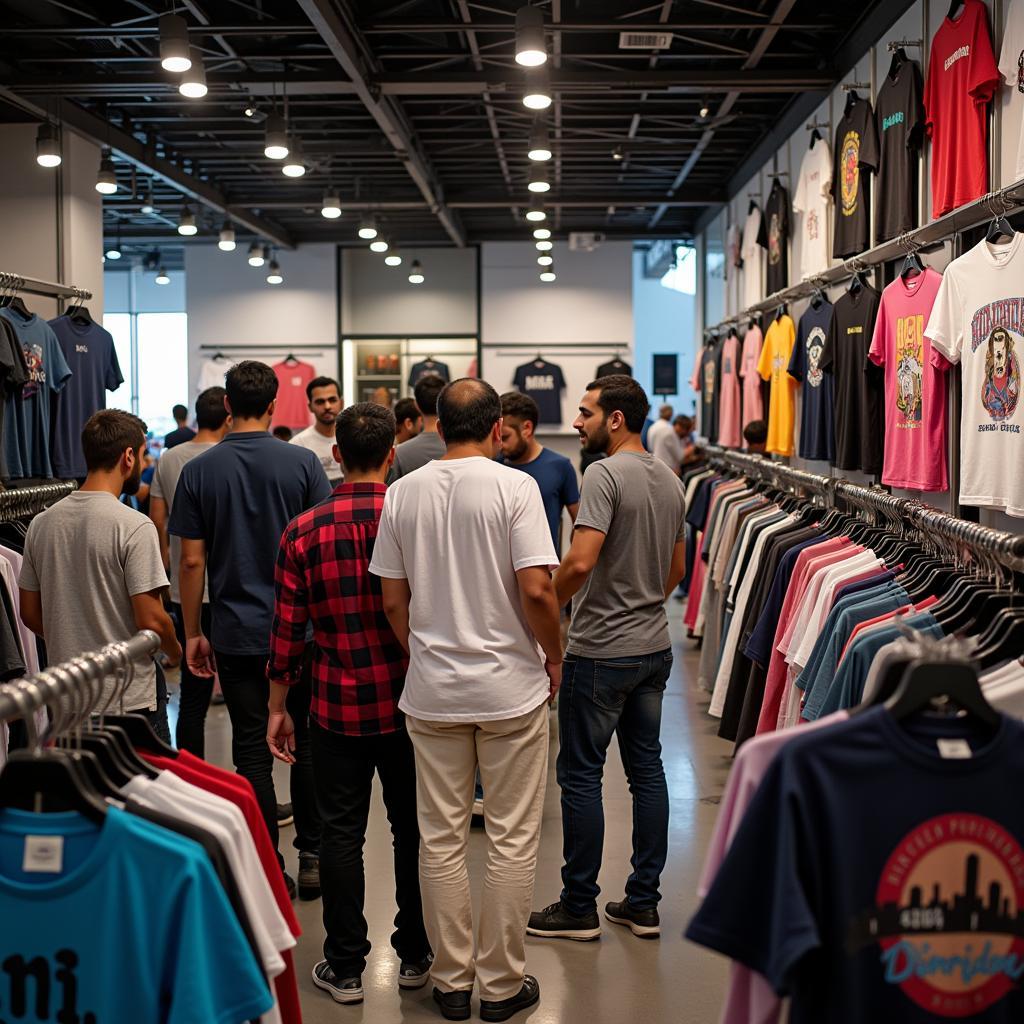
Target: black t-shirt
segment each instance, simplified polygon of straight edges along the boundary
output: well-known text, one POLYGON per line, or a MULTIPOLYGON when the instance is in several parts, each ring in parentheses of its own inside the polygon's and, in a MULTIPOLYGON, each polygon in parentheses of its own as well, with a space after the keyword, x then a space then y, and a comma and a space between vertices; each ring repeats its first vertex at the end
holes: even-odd
POLYGON ((621 374, 632 376, 632 368, 629 364, 617 359, 611 361, 598 366, 595 376, 599 378, 606 375, 621 374))
POLYGON ((876 475, 881 474, 884 427, 883 379, 879 371, 867 358, 880 301, 879 292, 864 285, 857 293, 846 292, 836 301, 819 366, 833 376, 835 411, 835 467, 844 470, 857 470, 876 475))
POLYGON ((513 384, 518 390, 534 399, 538 406, 541 424, 561 425, 562 421, 561 402, 561 395, 566 386, 565 380, 561 367, 541 359, 519 366, 515 371, 513 384))
POLYGON ((799 455, 803 459, 832 461, 835 454, 834 431, 834 404, 832 375, 821 370, 821 360, 833 310, 830 302, 822 301, 818 307, 810 305, 799 321, 796 340, 787 373, 802 384, 802 401, 799 455))
POLYGON ((450 375, 448 365, 442 362, 429 359, 414 364, 411 369, 408 380, 408 387, 413 388, 422 377, 433 374, 440 376, 447 383, 450 379, 450 375))
POLYGON ((893 79, 887 73, 876 99, 875 115, 879 148, 879 157, 876 190, 876 243, 880 243, 914 228, 917 223, 918 199, 918 151, 922 143, 924 119, 921 72, 916 62, 907 59, 900 64, 893 79))
POLYGON ((839 123, 835 140, 832 192, 835 206, 834 257, 843 259, 869 249, 870 199, 870 187, 862 178, 862 170, 875 171, 878 165, 878 143, 874 117, 870 102, 859 98, 851 104, 839 123))
POLYGON ((788 266, 788 248, 790 225, 789 218, 790 202, 788 192, 776 178, 773 184, 764 211, 764 220, 767 226, 767 276, 766 283, 767 293, 771 294, 787 287, 789 283, 788 266))
POLYGON ((713 442, 717 439, 718 433, 719 363, 720 346, 706 345, 703 351, 700 368, 701 414, 701 431, 708 440, 713 442))

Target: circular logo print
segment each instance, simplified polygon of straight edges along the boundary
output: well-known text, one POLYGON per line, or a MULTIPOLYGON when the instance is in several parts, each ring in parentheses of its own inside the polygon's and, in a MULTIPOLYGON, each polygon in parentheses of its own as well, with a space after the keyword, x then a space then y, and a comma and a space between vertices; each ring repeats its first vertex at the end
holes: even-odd
POLYGON ((859 184, 859 134, 854 131, 848 131, 842 142, 840 163, 841 173, 841 199, 843 215, 850 216, 856 211, 858 198, 859 184))

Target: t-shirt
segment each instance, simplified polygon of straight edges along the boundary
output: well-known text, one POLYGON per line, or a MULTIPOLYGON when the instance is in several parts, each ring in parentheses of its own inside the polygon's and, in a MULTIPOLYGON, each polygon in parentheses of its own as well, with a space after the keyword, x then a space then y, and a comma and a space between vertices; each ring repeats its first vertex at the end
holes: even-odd
POLYGON ((536 480, 544 506, 556 552, 559 548, 559 530, 562 520, 562 509, 579 502, 580 496, 575 469, 569 459, 547 448, 543 448, 538 457, 527 463, 519 464, 505 463, 511 468, 524 472, 536 480))
POLYGON ((55 334, 71 374, 57 401, 53 440, 53 469, 56 476, 63 478, 80 478, 87 475, 87 468, 81 446, 81 432, 85 424, 94 413, 106 407, 105 391, 116 391, 123 381, 112 337, 103 327, 91 321, 84 326, 65 315, 50 321, 49 325, 55 334))
POLYGON ((336 484, 342 480, 343 474, 341 466, 334 458, 333 451, 336 441, 333 433, 329 436, 325 436, 318 431, 314 424, 292 437, 289 443, 293 444, 314 452, 319 459, 329 482, 336 484))
POLYGON ((766 290, 769 295, 789 286, 788 262, 789 224, 789 214, 790 204, 788 192, 777 178, 773 183, 765 208, 765 219, 767 227, 767 261, 766 290))
POLYGON ((466 722, 511 719, 535 710, 548 698, 549 685, 542 654, 523 613, 516 572, 535 565, 553 569, 558 563, 538 486, 532 477, 480 456, 433 462, 388 488, 369 572, 388 579, 406 579, 410 587, 410 664, 399 708, 408 715, 427 721, 466 722))
MULTIPOLYGON (((751 421, 764 419, 763 399, 758 368, 763 340, 763 336, 760 327, 755 324, 748 328, 743 339, 740 367, 740 375, 743 379, 742 400, 742 427, 745 428, 751 421)), ((743 445, 747 446, 745 439, 743 445)))
POLYGON ((1011 242, 994 246, 984 240, 947 266, 925 332, 938 354, 962 367, 961 457, 960 501, 964 504, 1003 508, 1011 515, 1024 516, 1024 407, 1021 402, 1021 374, 1024 350, 1024 234, 1016 233, 1011 242))
MULTIPOLYGON (((1003 39, 999 62, 999 70, 1012 94, 1007 113, 1015 112, 1018 123, 1022 120, 1021 111, 1024 106, 1024 2, 1020 0, 1009 0, 1009 5, 1006 11, 1003 39)), ((1020 134, 1013 178, 1017 180, 1024 178, 1024 129, 1020 134)))
POLYGON ((311 365, 297 360, 293 361, 286 360, 272 366, 279 384, 274 415, 272 421, 272 428, 284 425, 295 431, 302 430, 311 424, 312 418, 306 393, 306 387, 317 375, 315 368, 311 365))
POLYGON ((444 456, 447 448, 437 431, 424 431, 397 446, 395 450, 395 459, 387 478, 389 484, 444 456))
POLYGON ((562 421, 561 398, 566 386, 565 378, 560 367, 541 359, 517 367, 513 380, 513 386, 533 399, 537 403, 540 415, 539 424, 561 425, 562 421))
POLYGON ((988 189, 987 106, 999 81, 989 30, 987 9, 982 0, 964 0, 962 11, 955 20, 944 18, 931 43, 924 98, 926 129, 932 140, 930 155, 933 217, 937 217, 983 195, 988 189))
POLYGON ((829 264, 829 253, 827 241, 828 203, 831 196, 832 176, 832 159, 828 144, 824 139, 818 138, 803 157, 799 178, 793 201, 793 210, 802 215, 800 219, 801 252, 800 265, 800 276, 805 277, 822 272, 829 264))
POLYGON ((733 221, 728 227, 726 234, 727 272, 727 277, 731 279, 735 270, 741 268, 743 261, 741 251, 742 245, 740 227, 733 221))
POLYGON ((217 386, 224 387, 226 374, 236 364, 222 355, 215 356, 201 363, 197 379, 196 396, 211 387, 217 386))
POLYGON ((740 342, 737 335, 732 334, 722 342, 720 354, 718 428, 718 444, 727 447, 739 447, 741 442, 741 403, 739 370, 740 342))
POLYGON ((591 466, 583 486, 576 528, 589 527, 606 534, 596 565, 574 599, 567 651, 580 657, 599 658, 650 654, 671 649, 665 607, 665 588, 676 543, 685 540, 685 493, 680 479, 649 453, 619 452, 591 466))
POLYGON ((196 436, 196 432, 187 426, 182 426, 167 434, 164 439, 164 450, 167 451, 192 440, 196 436))
POLYGON ((418 362, 411 367, 408 379, 408 386, 413 389, 417 383, 423 376, 434 375, 440 376, 446 382, 450 380, 450 374, 448 365, 442 362, 428 359, 418 362))
POLYGON ((703 348, 700 359, 700 371, 699 384, 701 400, 701 430, 705 437, 712 441, 717 440, 718 430, 718 419, 719 391, 718 382, 719 364, 717 346, 708 345, 703 348))
POLYGON ((182 467, 168 526, 171 535, 205 541, 211 616, 211 641, 215 649, 230 654, 265 654, 269 650, 274 601, 274 571, 280 540, 286 526, 296 515, 329 496, 331 488, 314 453, 286 443, 263 431, 230 433, 202 457, 182 467))
POLYGON ((771 383, 770 392, 766 452, 787 456, 792 455, 794 450, 794 382, 787 372, 795 340, 795 328, 792 318, 784 313, 781 318, 773 320, 768 329, 760 355, 758 366, 758 373, 762 379, 771 383))
POLYGON ((865 473, 879 475, 882 470, 882 446, 884 430, 884 413, 881 372, 867 359, 880 300, 880 293, 865 284, 855 293, 848 290, 836 300, 824 350, 818 365, 834 379, 836 450, 835 466, 843 470, 861 470, 865 473))
POLYGON ((614 360, 600 365, 597 369, 595 375, 595 379, 604 376, 618 374, 632 376, 632 368, 629 364, 615 358, 614 360))
POLYGON ((799 454, 802 459, 833 461, 835 452, 834 429, 834 403, 832 375, 824 372, 820 365, 832 314, 832 304, 822 300, 816 308, 812 302, 800 319, 796 340, 788 367, 788 374, 802 384, 802 402, 799 454))
POLYGON ((676 432, 674 427, 668 424, 668 429, 658 431, 649 445, 649 452, 675 473, 679 472, 685 451, 683 439, 676 432))
POLYGON ((924 115, 921 74, 918 64, 911 60, 902 60, 893 79, 887 73, 876 97, 875 114, 879 153, 876 189, 876 244, 915 228, 918 212, 918 153, 923 137, 924 115))
POLYGON ((759 302, 765 297, 763 251, 767 244, 764 220, 761 209, 755 203, 751 203, 744 225, 741 252, 743 263, 743 307, 747 308, 759 302))
MULTIPOLYGON (((35 517, 29 525, 19 583, 21 588, 40 593, 47 654, 51 664, 58 664, 111 643, 129 640, 137 631, 131 597, 163 589, 168 581, 162 562, 156 528, 150 519, 124 504, 107 491, 75 491, 35 517)), ((125 710, 156 708, 156 673, 154 664, 148 660, 138 665, 124 698, 125 710)), ((114 680, 107 678, 104 693, 109 695, 114 680)))
POLYGON ((832 256, 842 259, 869 249, 870 191, 869 183, 861 181, 861 169, 872 171, 878 167, 878 141, 871 104, 867 100, 856 98, 847 107, 837 129, 832 186, 832 195, 835 202, 835 220, 832 256))
POLYGON ((947 405, 945 359, 939 367, 932 358, 932 345, 924 333, 943 277, 928 267, 923 273, 906 280, 898 276, 883 292, 869 354, 871 361, 885 369, 885 435, 882 483, 894 487, 942 492, 948 488, 946 449, 947 405))

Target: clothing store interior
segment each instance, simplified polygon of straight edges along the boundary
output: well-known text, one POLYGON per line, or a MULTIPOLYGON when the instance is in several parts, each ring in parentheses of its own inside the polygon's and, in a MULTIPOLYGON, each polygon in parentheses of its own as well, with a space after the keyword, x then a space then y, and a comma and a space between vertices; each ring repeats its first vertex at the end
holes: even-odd
POLYGON ((1024 0, 0 0, 0 1024, 424 1024, 431 1021, 735 1024, 1019 1024, 1024 1018, 1024 86, 1024 0))

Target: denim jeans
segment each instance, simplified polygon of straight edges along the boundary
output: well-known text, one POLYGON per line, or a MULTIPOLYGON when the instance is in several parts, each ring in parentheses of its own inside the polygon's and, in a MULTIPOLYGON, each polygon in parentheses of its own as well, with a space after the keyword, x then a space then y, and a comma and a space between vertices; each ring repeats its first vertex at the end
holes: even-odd
MULTIPOLYGON (((213 691, 214 679, 196 676, 188 669, 187 660, 183 658, 180 669, 179 708, 175 737, 175 745, 201 758, 205 758, 205 722, 213 691)), ((172 603, 171 612, 179 642, 184 650, 186 643, 181 605, 172 603)), ((210 604, 204 603, 201 610, 202 629, 205 636, 210 636, 210 604)))
POLYGON ((595 911, 604 838, 602 779, 608 746, 615 733, 633 801, 632 871, 625 888, 626 897, 637 910, 655 907, 660 900, 659 881, 667 859, 669 807, 667 787, 661 755, 660 730, 663 696, 673 663, 670 649, 653 654, 596 660, 567 654, 558 705, 560 749, 557 760, 557 779, 561 789, 564 858, 562 904, 578 917, 595 911))

